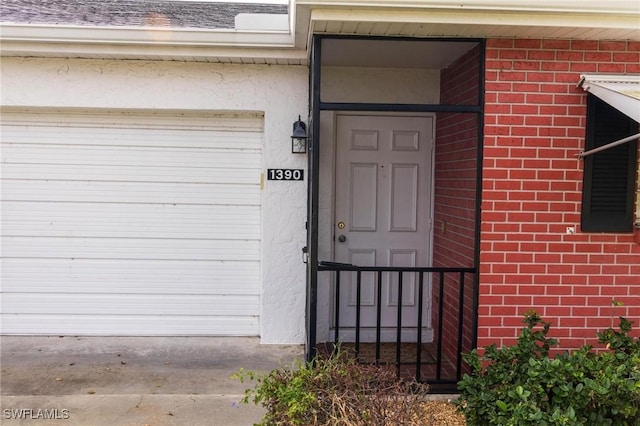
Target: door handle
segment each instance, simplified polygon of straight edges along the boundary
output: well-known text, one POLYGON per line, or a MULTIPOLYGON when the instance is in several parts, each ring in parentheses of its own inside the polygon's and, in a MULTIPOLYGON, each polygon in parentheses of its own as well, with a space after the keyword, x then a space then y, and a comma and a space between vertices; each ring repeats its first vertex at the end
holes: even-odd
POLYGON ((346 240, 346 236, 344 235, 339 235, 338 237, 338 241, 342 243, 344 243, 346 240))

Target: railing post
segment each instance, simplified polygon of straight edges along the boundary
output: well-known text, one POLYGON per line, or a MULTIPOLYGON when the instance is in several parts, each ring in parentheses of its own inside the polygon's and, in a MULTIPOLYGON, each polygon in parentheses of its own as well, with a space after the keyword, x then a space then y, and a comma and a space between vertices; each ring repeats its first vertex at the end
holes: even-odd
POLYGON ((355 342, 355 347, 356 357, 359 357, 360 347, 360 337, 361 315, 361 270, 359 269, 357 270, 356 295, 356 319, 355 342))
POLYGON ((402 308, 403 286, 403 276, 402 271, 398 271, 398 300, 397 323, 397 330, 396 353, 396 368, 397 376, 400 377, 401 351, 401 345, 402 341, 401 337, 402 323, 402 308))
POLYGON ((458 318, 458 336, 456 356, 457 356, 456 363, 456 378, 458 381, 461 377, 461 372, 462 356, 461 358, 462 346, 463 329, 464 313, 463 311, 464 307, 464 289, 465 273, 460 271, 460 278, 459 280, 460 284, 459 295, 458 318))
POLYGON ((441 380, 442 359, 442 348, 444 307, 444 272, 441 271, 439 274, 439 293, 438 310, 439 308, 438 317, 437 346, 436 355, 436 379, 441 380))
POLYGON ((340 285, 340 281, 341 271, 336 269, 335 290, 335 305, 334 320, 335 326, 334 333, 335 331, 334 342, 334 350, 339 343, 339 332, 340 310, 340 294, 341 290, 340 285))
POLYGON ((381 340, 381 326, 382 318, 381 320, 382 288, 382 271, 377 271, 377 294, 376 317, 376 334, 375 361, 376 365, 379 365, 380 358, 381 340))
POLYGON ((422 320, 423 316, 424 284, 424 276, 425 272, 420 272, 419 275, 418 304, 419 303, 418 309, 417 328, 417 344, 416 367, 416 381, 420 383, 421 377, 422 351, 422 320))

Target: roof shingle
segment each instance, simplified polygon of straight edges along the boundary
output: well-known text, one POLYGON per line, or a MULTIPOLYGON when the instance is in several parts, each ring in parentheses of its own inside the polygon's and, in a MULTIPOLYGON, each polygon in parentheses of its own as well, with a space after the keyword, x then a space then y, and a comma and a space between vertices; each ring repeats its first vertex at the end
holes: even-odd
POLYGON ((180 28, 223 29, 234 28, 235 16, 240 13, 287 14, 287 6, 270 4, 201 2, 193 1, 151 0, 1 0, 0 5, 0 19, 3 23, 96 26, 164 26, 180 28))

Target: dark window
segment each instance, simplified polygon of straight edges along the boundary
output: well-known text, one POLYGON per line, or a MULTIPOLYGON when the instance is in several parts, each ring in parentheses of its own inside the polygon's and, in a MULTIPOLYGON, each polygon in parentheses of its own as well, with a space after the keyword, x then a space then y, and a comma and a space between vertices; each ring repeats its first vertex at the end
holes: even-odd
MULTIPOLYGON (((586 232, 632 232, 637 154, 637 141, 632 141, 585 157, 581 229, 586 232)), ((638 133, 638 123, 589 93, 587 105, 586 151, 596 148, 638 133)))

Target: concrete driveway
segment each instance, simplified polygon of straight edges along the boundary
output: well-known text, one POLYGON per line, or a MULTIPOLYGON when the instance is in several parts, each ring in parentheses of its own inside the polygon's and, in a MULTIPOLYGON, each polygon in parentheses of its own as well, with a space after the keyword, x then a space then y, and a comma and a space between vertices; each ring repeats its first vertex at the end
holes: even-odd
POLYGON ((265 373, 275 368, 294 365, 295 360, 303 358, 303 347, 299 345, 259 345, 259 338, 169 337, 39 337, 4 336, 0 338, 1 395, 0 404, 0 424, 4 425, 138 425, 142 426, 179 425, 218 425, 222 426, 251 425, 260 420, 264 412, 261 407, 239 403, 245 390, 251 383, 242 383, 229 377, 240 368, 265 373))

